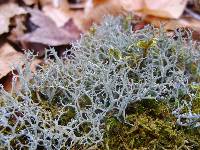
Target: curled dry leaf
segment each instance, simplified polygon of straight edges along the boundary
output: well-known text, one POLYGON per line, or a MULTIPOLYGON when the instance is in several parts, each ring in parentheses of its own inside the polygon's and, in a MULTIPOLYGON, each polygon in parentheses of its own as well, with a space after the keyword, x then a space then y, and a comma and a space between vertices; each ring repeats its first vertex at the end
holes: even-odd
MULTIPOLYGON (((9 92, 13 91, 12 90, 12 85, 13 73, 11 72, 10 71, 7 75, 0 79, 0 84, 2 84, 5 90, 9 92)), ((17 80, 15 87, 15 88, 19 88, 19 83, 17 80)), ((16 73, 16 71, 12 71, 15 73, 16 73)))
POLYGON ((65 28, 61 28, 57 27, 55 23, 47 16, 44 15, 41 11, 37 10, 29 11, 30 15, 31 13, 31 20, 35 25, 39 26, 35 31, 28 33, 19 38, 20 41, 27 42, 39 43, 47 45, 54 46, 65 45, 80 38, 81 31, 78 28, 74 23, 73 20, 69 20, 68 22, 72 22, 67 25, 70 26, 68 30, 65 26, 65 28))
POLYGON ((157 0, 158 1, 152 0, 145 0, 146 8, 144 10, 145 13, 148 14, 162 17, 167 18, 176 18, 176 19, 180 17, 182 14, 184 10, 188 0, 157 0))
POLYGON ((48 17, 46 16, 40 11, 36 9, 29 9, 31 8, 27 9, 28 13, 32 14, 31 15, 30 21, 37 26, 41 28, 44 27, 44 28, 48 26, 52 26, 54 27, 56 25, 54 21, 48 17))
POLYGON ((123 8, 128 11, 139 11, 145 14, 157 16, 167 18, 179 18, 182 14, 184 10, 188 0, 122 0, 120 1, 123 8))
POLYGON ((71 10, 67 7, 60 7, 56 8, 51 5, 47 5, 43 7, 42 8, 42 12, 43 10, 44 14, 50 18, 55 22, 58 27, 62 27, 63 26, 68 22, 70 18, 73 18, 73 20, 78 28, 82 30, 84 29, 81 22, 84 15, 83 10, 75 10, 77 11, 71 10))
POLYGON ((148 15, 152 15, 167 18, 179 18, 183 12, 187 3, 187 0, 136 0, 88 0, 86 4, 85 11, 85 16, 83 20, 83 24, 86 28, 87 29, 93 22, 97 22, 97 23, 101 22, 103 16, 108 14, 115 15, 120 15, 124 13, 130 12, 130 11, 135 13, 135 12, 144 14, 148 15))
POLYGON ((190 28, 196 31, 200 31, 200 21, 192 18, 190 17, 185 17, 183 16, 179 19, 168 19, 160 18, 152 16, 148 16, 143 19, 148 23, 150 23, 158 27, 162 24, 164 24, 165 29, 168 30, 174 30, 179 27, 185 27, 190 28))
POLYGON ((0 6, 0 34, 1 34, 5 33, 9 31, 10 19, 11 18, 17 15, 24 14, 26 14, 26 12, 23 8, 18 6, 17 4, 13 3, 7 3, 0 6))
POLYGON ((18 37, 22 36, 24 33, 26 29, 26 26, 24 24, 25 20, 25 16, 18 16, 14 17, 14 26, 16 27, 12 28, 13 29, 9 32, 11 33, 8 37, 9 40, 13 42, 16 42, 18 37))

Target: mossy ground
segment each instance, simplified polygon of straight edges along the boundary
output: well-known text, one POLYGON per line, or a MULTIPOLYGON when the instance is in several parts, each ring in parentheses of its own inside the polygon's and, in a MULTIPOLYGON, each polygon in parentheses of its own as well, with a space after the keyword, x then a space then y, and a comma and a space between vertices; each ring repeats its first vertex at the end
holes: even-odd
MULTIPOLYGON (((198 128, 185 127, 181 127, 176 124, 176 118, 172 115, 170 110, 167 104, 163 102, 152 100, 144 100, 130 105, 129 106, 126 111, 128 116, 126 118, 129 123, 121 122, 115 117, 110 117, 106 118, 106 123, 105 130, 104 139, 103 143, 99 146, 91 147, 91 149, 105 150, 151 150, 155 149, 158 150, 162 150, 166 149, 173 150, 179 149, 180 150, 186 150, 190 149, 195 150, 200 150, 200 129, 198 128)), ((77 146, 77 147, 73 149, 90 149, 87 147, 77 146)), ((199 105, 199 100, 194 104, 199 105)))
MULTIPOLYGON (((73 149, 107 150, 154 150, 152 149, 159 150, 200 150, 200 128, 182 127, 176 124, 176 119, 171 113, 171 111, 166 102, 162 102, 153 100, 144 100, 139 102, 131 104, 126 110, 127 116, 126 118, 128 123, 122 122, 117 119, 118 118, 112 117, 107 117, 106 120, 104 139, 103 143, 94 146, 82 145, 76 145, 73 149)), ((194 108, 198 108, 199 100, 196 100, 194 104, 195 104, 194 108)))
POLYGON ((147 101, 142 101, 138 103, 132 104, 127 110, 127 119, 129 123, 133 125, 133 126, 120 122, 114 118, 108 118, 107 121, 104 143, 104 149, 116 150, 121 149, 127 150, 138 149, 200 149, 200 129, 196 128, 182 127, 176 125, 176 117, 172 116, 168 107, 164 102, 158 102, 154 100, 149 100, 147 101))

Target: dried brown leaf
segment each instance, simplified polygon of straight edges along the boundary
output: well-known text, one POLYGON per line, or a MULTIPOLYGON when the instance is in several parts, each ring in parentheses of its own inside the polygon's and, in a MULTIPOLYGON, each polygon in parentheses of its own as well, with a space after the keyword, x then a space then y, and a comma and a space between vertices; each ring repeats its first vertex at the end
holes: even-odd
POLYGON ((130 11, 139 11, 145 14, 157 16, 167 18, 179 18, 182 14, 184 10, 188 0, 151 0, 122 0, 121 3, 121 4, 125 10, 130 11))
POLYGON ((144 9, 144 13, 151 15, 167 18, 176 18, 176 19, 180 17, 182 14, 186 6, 188 0, 157 0, 158 1, 152 0, 145 0, 146 8, 144 9))
POLYGON ((18 37, 22 36, 22 34, 23 36, 26 29, 26 26, 24 24, 25 20, 25 16, 15 16, 14 21, 15 22, 14 25, 15 27, 9 32, 11 33, 8 38, 10 40, 13 42, 16 42, 18 37))
POLYGON ((56 8, 61 8, 68 9, 69 8, 68 1, 66 0, 39 0, 41 6, 43 7, 49 5, 50 5, 56 8))
POLYGON ((11 18, 17 15, 24 14, 26 14, 26 12, 23 8, 18 6, 17 4, 13 3, 7 3, 0 6, 0 34, 1 34, 5 33, 9 31, 10 19, 11 18))
POLYGON ((130 11, 138 11, 142 10, 145 6, 145 4, 144 0, 121 0, 120 3, 125 10, 130 11))
POLYGON ((200 21, 192 18, 190 17, 185 17, 183 16, 179 19, 168 19, 160 18, 152 16, 148 16, 143 19, 148 23, 150 23, 158 27, 162 24, 164 24, 165 29, 168 30, 173 30, 179 27, 185 27, 190 28, 197 31, 200 31, 200 21))
POLYGON ((38 2, 38 0, 23 0, 23 2, 27 5, 31 5, 39 3, 38 2))
POLYGON ((51 26, 55 27, 56 25, 54 21, 50 18, 48 16, 44 15, 44 13, 36 9, 27 9, 28 13, 32 14, 31 15, 30 21, 34 24, 40 27, 44 27, 45 28, 51 26))
POLYGON ((78 27, 78 28, 83 29, 82 24, 81 22, 84 15, 83 10, 75 10, 77 11, 71 10, 67 7, 56 7, 58 8, 51 6, 53 5, 44 5, 46 6, 42 7, 42 11, 43 11, 45 15, 52 19, 56 24, 58 27, 62 27, 63 26, 68 22, 70 18, 73 18, 73 20, 78 27))
POLYGON ((73 35, 69 32, 61 28, 56 28, 58 29, 52 28, 48 28, 49 27, 45 28, 39 28, 34 31, 34 32, 26 34, 23 36, 22 36, 21 40, 29 42, 40 43, 53 46, 63 45, 68 44, 68 43, 78 39, 79 37, 79 35, 73 35))
POLYGON ((67 28, 58 28, 55 23, 54 25, 52 20, 49 26, 48 24, 51 19, 38 10, 33 10, 35 11, 29 11, 31 15, 31 20, 33 16, 34 24, 36 24, 40 27, 34 31, 30 33, 28 33, 19 38, 20 41, 30 42, 37 43, 41 43, 46 45, 55 46, 64 45, 68 44, 68 43, 76 40, 79 39, 81 31, 78 28, 74 23, 73 20, 69 20, 70 23, 66 26, 70 26, 67 28), (43 20, 44 21, 41 21, 40 16, 42 16, 43 20), (37 19, 38 17, 38 21, 37 19))
MULTIPOLYGON (((8 91, 6 92, 11 92, 12 90, 12 82, 13 76, 12 72, 9 72, 7 75, 0 79, 0 84, 2 84, 4 88, 4 90, 8 91)), ((15 87, 16 88, 18 89, 19 87, 19 81, 17 81, 15 87)), ((15 72, 17 71, 12 71, 15 72)))

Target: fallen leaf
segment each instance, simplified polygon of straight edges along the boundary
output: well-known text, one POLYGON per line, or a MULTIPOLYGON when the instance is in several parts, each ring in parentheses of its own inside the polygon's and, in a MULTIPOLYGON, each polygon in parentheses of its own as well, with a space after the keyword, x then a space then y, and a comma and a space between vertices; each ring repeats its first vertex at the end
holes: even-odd
POLYGON ((79 33, 75 33, 75 31, 73 35, 68 31, 61 28, 55 28, 57 27, 51 28, 52 27, 48 27, 44 28, 39 28, 34 31, 35 32, 29 33, 28 33, 24 35, 20 38, 20 40, 28 42, 38 43, 47 44, 45 45, 55 46, 64 45, 76 40, 80 37, 80 31, 79 33))
MULTIPOLYGON (((7 75, 0 79, 0 84, 2 84, 5 91, 10 92, 12 91, 12 87, 13 73, 11 72, 10 71, 7 75)), ((17 80, 15 87, 15 88, 19 89, 19 81, 17 80)), ((12 72, 17 73, 15 70, 12 72)))
POLYGON ((71 18, 69 14, 69 10, 68 9, 64 10, 59 8, 56 8, 50 5, 47 5, 42 8, 42 9, 45 15, 47 16, 55 22, 58 27, 61 27, 62 26, 71 18))
POLYGON ((17 65, 15 64, 23 65, 20 62, 21 57, 22 59, 23 54, 19 52, 16 51, 12 46, 7 43, 3 44, 0 48, 0 79, 5 76, 11 71, 13 70, 12 65, 14 64, 17 65))
POLYGON ((24 8, 18 6, 17 4, 13 3, 5 3, 7 4, 2 4, 0 7, 0 34, 2 34, 8 32, 9 32, 10 18, 11 18, 17 15, 26 14, 26 10, 25 12, 24 8))
POLYGON ((152 16, 148 16, 144 18, 144 22, 145 21, 148 23, 150 23, 156 26, 157 27, 158 27, 162 24, 164 24, 164 28, 167 30, 174 30, 179 27, 185 27, 190 28, 197 31, 200 31, 200 21, 192 18, 191 17, 187 17, 183 16, 179 19, 169 19, 161 18, 152 16))
POLYGON ((78 29, 73 20, 73 19, 69 19, 68 22, 67 22, 60 28, 63 29, 66 31, 67 31, 71 32, 69 33, 73 35, 78 35, 77 38, 78 38, 80 34, 80 32, 79 27, 78 29), (78 32, 79 34, 77 34, 78 32))
POLYGON ((182 14, 184 10, 188 0, 157 0, 158 1, 152 0, 145 0, 146 9, 145 7, 143 11, 143 12, 147 14, 161 17, 168 18, 179 18, 182 14))
POLYGON ((46 5, 50 5, 54 4, 55 6, 55 2, 59 1, 57 0, 39 0, 39 2, 42 7, 46 5))
POLYGON ((22 36, 22 34, 23 36, 26 29, 25 25, 24 24, 25 20, 25 16, 15 16, 14 19, 14 24, 15 28, 14 26, 13 29, 9 32, 11 33, 8 37, 8 39, 12 41, 12 42, 16 42, 18 37, 22 36))
POLYGON ((72 17, 74 22, 78 28, 79 29, 82 31, 84 31, 84 27, 82 23, 82 20, 84 16, 83 10, 78 10, 74 11, 69 11, 69 15, 71 16, 71 19, 72 17))
POLYGON ((68 5, 68 1, 66 0, 39 0, 41 6, 43 7, 47 5, 50 5, 56 8, 65 8, 63 9, 69 8, 68 5))
POLYGON ((120 1, 123 8, 128 11, 138 11, 148 15, 152 15, 165 18, 179 18, 182 14, 188 1, 188 0, 151 0, 122 0, 120 1))
POLYGON ((120 5, 122 5, 122 6, 125 10, 130 12, 131 11, 139 11, 143 9, 145 5, 145 4, 144 0, 122 0, 120 1, 120 5))
POLYGON ((54 46, 65 45, 80 38, 80 34, 81 32, 74 23, 73 20, 69 20, 68 22, 72 22, 68 24, 68 28, 67 30, 66 26, 62 28, 57 27, 55 23, 52 22, 54 21, 50 21, 51 19, 43 14, 42 12, 38 10, 33 10, 35 11, 29 11, 31 15, 31 18, 34 24, 35 24, 40 27, 38 28, 34 31, 26 34, 19 38, 20 41, 31 42, 35 43, 39 43, 47 45, 54 46), (44 21, 41 21, 40 16, 42 16, 43 20, 44 21), (47 25, 45 25, 49 23, 51 24, 47 25), (32 18, 36 18, 34 19, 32 19, 32 18), (72 28, 73 30, 73 31, 71 30, 72 28))
POLYGON ((29 13, 31 14, 30 21, 37 26, 42 28, 43 26, 43 28, 50 27, 55 27, 56 25, 56 23, 50 18, 40 11, 36 9, 29 9, 31 8, 27 9, 28 13, 29 13))
POLYGON ((23 0, 23 2, 27 5, 31 5, 39 3, 38 2, 38 0, 23 0))
POLYGON ((45 5, 42 9, 42 10, 46 16, 47 16, 53 20, 55 22, 58 27, 60 27, 64 26, 67 21, 69 21, 70 18, 73 18, 73 20, 78 28, 82 30, 85 29, 82 26, 82 19, 84 15, 83 10, 75 10, 77 11, 71 10, 67 7, 57 7, 59 8, 54 7, 51 5, 45 5))

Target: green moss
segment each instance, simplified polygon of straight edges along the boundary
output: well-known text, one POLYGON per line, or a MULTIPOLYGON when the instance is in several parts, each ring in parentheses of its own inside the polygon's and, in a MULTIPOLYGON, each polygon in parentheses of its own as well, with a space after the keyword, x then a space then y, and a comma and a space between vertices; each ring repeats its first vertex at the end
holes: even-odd
POLYGON ((84 134, 86 134, 90 131, 92 127, 91 123, 87 122, 83 122, 85 123, 80 124, 75 132, 76 136, 80 137, 81 136, 84 134))
POLYGON ((131 105, 127 110, 127 118, 126 118, 131 125, 118 121, 117 119, 112 117, 107 119, 106 124, 106 130, 103 145, 101 149, 119 150, 124 149, 130 150, 135 149, 179 149, 177 148, 184 149, 190 148, 195 149, 200 149, 200 129, 184 128, 176 125, 176 117, 172 116, 168 107, 165 103, 154 101, 156 100, 150 100, 146 101, 142 101, 131 105))
POLYGON ((23 145, 23 150, 28 150, 29 149, 28 144, 29 144, 29 140, 27 136, 26 135, 22 135, 16 138, 13 138, 10 142, 11 145, 13 145, 13 149, 21 149, 21 146, 19 145, 23 145))
POLYGON ((71 119, 75 117, 75 113, 76 114, 74 109, 72 107, 68 107, 65 114, 64 112, 60 117, 58 123, 61 125, 66 126, 69 121, 71 121, 71 119))
POLYGON ((193 105, 192 109, 194 113, 199 114, 200 112, 200 98, 198 98, 193 101, 193 105))
POLYGON ((79 105, 81 109, 88 108, 92 105, 92 103, 90 97, 85 94, 85 95, 82 96, 78 99, 79 105))

